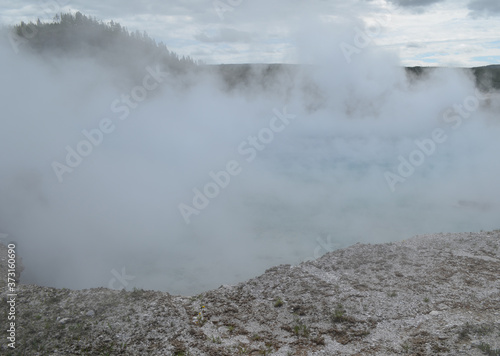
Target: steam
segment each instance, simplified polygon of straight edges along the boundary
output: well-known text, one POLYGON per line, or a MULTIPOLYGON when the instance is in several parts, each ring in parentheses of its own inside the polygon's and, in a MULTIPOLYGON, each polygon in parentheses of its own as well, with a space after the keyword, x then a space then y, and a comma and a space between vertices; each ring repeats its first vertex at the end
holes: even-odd
MULTIPOLYGON (((275 77, 271 83, 256 84, 263 74, 256 66, 247 84, 240 82, 229 91, 214 69, 189 76, 170 76, 150 91, 122 120, 111 104, 125 94, 133 98, 134 86, 122 79, 124 75, 87 58, 56 58, 16 54, 4 43, 0 48, 2 79, 2 115, 0 131, 0 230, 16 241, 25 267, 23 282, 66 288, 112 287, 143 288, 189 294, 245 280, 276 264, 295 263, 356 242, 375 243, 402 240, 417 234, 499 228, 500 205, 498 96, 477 92, 473 78, 464 70, 439 69, 416 81, 406 74, 396 55, 368 45, 348 63, 338 44, 353 39, 356 33, 347 23, 340 29, 304 27, 297 37, 300 58, 307 64, 275 77), (82 132, 98 129, 105 118, 114 126, 78 165, 58 178, 52 163, 66 165, 67 145, 76 152, 78 143, 88 139, 82 132), (239 169, 212 199, 186 222, 179 208, 181 204, 192 207, 196 189, 203 194, 205 185, 215 182, 213 175, 228 170, 228 162, 237 162, 239 169), (262 150, 251 145, 249 137, 257 138, 283 110, 294 117, 270 138, 268 129, 262 136, 266 141, 262 150), (240 151, 243 143, 256 149, 253 161, 240 151), (402 176, 399 171, 400 157, 413 167, 402 176), (386 173, 403 178, 391 186, 386 173), (441 143, 432 139, 436 129, 442 130, 441 143), (319 245, 328 236, 328 246, 319 245)), ((142 80, 156 65, 149 62, 138 76, 142 80)))

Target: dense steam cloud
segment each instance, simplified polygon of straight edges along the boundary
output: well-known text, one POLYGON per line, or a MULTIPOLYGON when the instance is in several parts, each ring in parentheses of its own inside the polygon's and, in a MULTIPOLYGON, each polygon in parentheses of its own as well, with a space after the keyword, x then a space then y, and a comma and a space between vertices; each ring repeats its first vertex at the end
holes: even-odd
POLYGON ((395 54, 369 46, 353 54, 349 64, 338 44, 352 42, 357 32, 351 31, 306 28, 296 36, 304 66, 291 66, 266 80, 267 71, 258 65, 250 69, 242 80, 235 72, 231 86, 214 67, 183 76, 158 74, 155 63, 143 63, 133 84, 124 79, 128 74, 100 64, 90 56, 78 58, 17 53, 5 42, 0 48, 2 118, 0 124, 0 230, 16 241, 25 266, 24 282, 60 287, 83 288, 102 286, 154 289, 189 294, 250 278, 277 264, 296 263, 357 242, 372 243, 402 240, 416 234, 500 228, 500 189, 497 181, 500 174, 500 135, 498 95, 477 90, 473 76, 466 70, 439 69, 418 76, 406 73, 395 54), (86 156, 68 158, 80 149, 86 156))

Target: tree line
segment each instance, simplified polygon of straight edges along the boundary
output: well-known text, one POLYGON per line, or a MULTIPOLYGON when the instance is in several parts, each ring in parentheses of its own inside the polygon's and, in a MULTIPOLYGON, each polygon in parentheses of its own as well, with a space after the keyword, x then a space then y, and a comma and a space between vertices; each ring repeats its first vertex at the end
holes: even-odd
POLYGON ((174 71, 184 71, 201 64, 188 56, 180 56, 169 50, 163 42, 158 43, 145 32, 135 31, 129 31, 118 23, 113 21, 106 23, 93 17, 87 16, 79 12, 73 13, 61 13, 56 15, 52 22, 42 22, 38 19, 36 23, 31 22, 27 23, 23 22, 12 27, 13 34, 25 44, 24 48, 38 52, 52 52, 56 54, 80 56, 99 56, 111 65, 124 65, 135 60, 144 61, 155 61, 174 71))

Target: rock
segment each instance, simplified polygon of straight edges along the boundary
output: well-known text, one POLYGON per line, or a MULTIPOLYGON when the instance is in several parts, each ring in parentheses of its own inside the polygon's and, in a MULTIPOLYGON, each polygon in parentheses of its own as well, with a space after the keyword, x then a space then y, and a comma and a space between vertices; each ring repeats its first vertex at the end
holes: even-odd
POLYGON ((86 314, 86 316, 93 317, 95 314, 94 310, 89 310, 86 314))

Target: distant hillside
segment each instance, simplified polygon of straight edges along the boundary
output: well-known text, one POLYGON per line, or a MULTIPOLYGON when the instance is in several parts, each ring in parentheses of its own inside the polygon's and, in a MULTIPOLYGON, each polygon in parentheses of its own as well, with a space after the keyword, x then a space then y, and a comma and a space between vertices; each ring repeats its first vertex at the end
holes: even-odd
POLYGON ((476 77, 478 87, 486 86, 486 87, 490 85, 494 88, 498 90, 500 89, 500 65, 488 65, 490 66, 472 68, 471 69, 476 77))
MULTIPOLYGON (((476 83, 477 87, 483 90, 487 90, 492 88, 496 90, 500 90, 500 65, 489 65, 489 66, 469 68, 462 68, 465 70, 470 70, 474 75, 476 79, 476 83)), ((405 68, 408 75, 418 78, 433 70, 440 68, 438 67, 424 67, 416 66, 414 67, 407 67, 405 68)))
POLYGON ((154 62, 161 63, 164 67, 176 72, 188 71, 198 64, 190 57, 180 56, 169 50, 163 42, 157 43, 144 32, 130 32, 119 24, 113 21, 106 23, 77 12, 76 14, 62 13, 55 16, 53 22, 44 23, 39 20, 35 23, 31 22, 27 23, 22 22, 12 28, 14 35, 23 45, 19 48, 23 51, 32 51, 42 54, 50 54, 80 57, 91 57, 98 60, 107 65, 129 69, 154 62))

